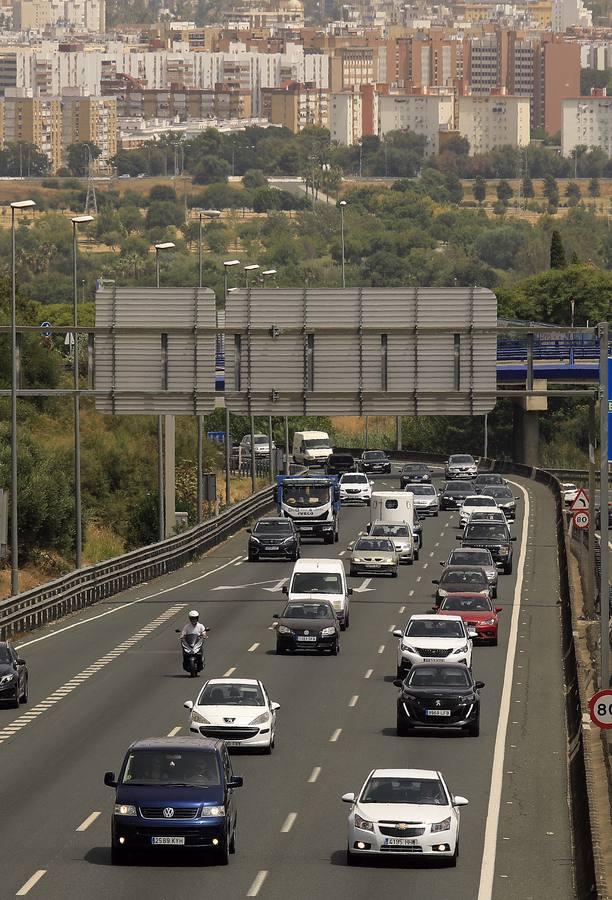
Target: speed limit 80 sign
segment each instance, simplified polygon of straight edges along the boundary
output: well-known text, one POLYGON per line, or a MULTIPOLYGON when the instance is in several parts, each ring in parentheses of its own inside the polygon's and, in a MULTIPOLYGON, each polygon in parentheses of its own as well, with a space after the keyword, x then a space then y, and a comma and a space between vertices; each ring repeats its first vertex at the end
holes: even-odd
POLYGON ((599 727, 605 729, 612 729, 612 689, 598 691, 589 702, 589 711, 592 722, 599 727))

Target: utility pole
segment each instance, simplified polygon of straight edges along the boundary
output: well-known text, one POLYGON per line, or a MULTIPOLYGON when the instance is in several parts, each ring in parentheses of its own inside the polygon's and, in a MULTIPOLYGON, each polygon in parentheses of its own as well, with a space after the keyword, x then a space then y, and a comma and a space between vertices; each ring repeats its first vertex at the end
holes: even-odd
POLYGON ((608 388, 608 358, 609 328, 607 320, 599 325, 600 345, 600 497, 600 536, 601 546, 600 579, 600 629, 601 651, 601 689, 607 689, 610 683, 609 594, 609 558, 608 545, 609 537, 608 514, 609 445, 608 422, 609 411, 608 388))
POLYGON ((589 440, 588 481, 589 503, 588 548, 588 557, 586 587, 585 612, 588 616, 592 616, 594 612, 595 593, 596 589, 595 580, 595 547, 596 543, 595 504, 596 480, 595 452, 596 408, 594 398, 589 404, 588 434, 589 440))

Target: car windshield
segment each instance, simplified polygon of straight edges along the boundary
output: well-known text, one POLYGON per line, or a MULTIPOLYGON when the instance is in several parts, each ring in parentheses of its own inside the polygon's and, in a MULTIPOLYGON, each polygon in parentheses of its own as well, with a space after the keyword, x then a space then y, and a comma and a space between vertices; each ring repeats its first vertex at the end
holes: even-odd
POLYGON ((363 459, 372 460, 385 459, 386 457, 385 453, 381 451, 367 451, 363 453, 363 459))
POLYGON ((451 554, 448 565, 492 565, 492 558, 489 550, 477 550, 473 551, 463 550, 456 550, 451 554))
POLYGON ((503 485, 503 479, 501 475, 493 474, 482 474, 477 476, 475 480, 477 484, 503 485))
POLYGON ((329 439, 325 438, 312 438, 310 439, 305 439, 303 443, 307 449, 330 449, 329 439))
POLYGON ((449 462, 451 464, 464 464, 475 465, 474 460, 472 456, 466 455, 456 455, 450 457, 449 462))
POLYGON ((368 482, 367 476, 363 474, 349 474, 341 476, 341 484, 367 484, 368 482))
POLYGON ((205 685, 197 701, 196 706, 226 705, 253 706, 265 706, 263 694, 258 684, 247 683, 228 683, 214 682, 205 685))
POLYGON ((409 529, 407 525, 400 524, 398 525, 374 525, 371 530, 371 536, 385 536, 394 538, 399 537, 409 537, 410 535, 409 529))
POLYGON ((267 436, 263 435, 255 435, 254 438, 254 443, 257 444, 267 444, 269 443, 269 439, 267 436))
POLYGON ((452 495, 457 495, 462 494, 466 495, 470 494, 473 490, 473 486, 471 483, 465 484, 458 483, 456 484, 447 484, 444 491, 452 495))
POLYGON ((321 484, 320 485, 310 484, 288 484, 285 482, 282 486, 283 501, 286 505, 294 507, 314 507, 323 505, 329 501, 330 493, 330 486, 321 484))
POLYGON ((447 664, 438 666, 419 666, 412 670, 407 679, 407 684, 413 687, 448 687, 452 686, 467 687, 470 685, 470 681, 467 670, 464 666, 453 666, 447 664))
POLYGON ((489 599, 485 597, 449 597, 444 599, 441 607, 443 610, 461 612, 492 611, 492 605, 489 599))
POLYGON ((435 487, 431 485, 423 484, 417 484, 411 485, 409 484, 406 488, 407 493, 412 493, 416 495, 426 495, 431 496, 435 495, 435 487))
POLYGON ((160 785, 165 786, 180 785, 204 787, 221 785, 217 758, 214 752, 203 750, 162 750, 156 749, 136 749, 129 753, 121 783, 133 785, 160 785))
POLYGON ((429 778, 397 777, 382 777, 372 776, 366 785, 359 799, 360 803, 433 805, 444 806, 448 805, 448 800, 445 789, 439 779, 429 778))
POLYGON ((449 571, 451 572, 444 573, 441 580, 441 584, 448 585, 456 584, 471 585, 486 583, 486 578, 483 573, 475 571, 449 571))
POLYGON ((341 576, 337 573, 311 572, 299 572, 294 575, 292 584, 290 589, 292 593, 327 593, 336 594, 343 593, 343 589, 341 576))
POLYGON ((485 496, 480 495, 476 496, 471 496, 467 498, 464 505, 468 507, 481 507, 494 506, 495 504, 492 497, 485 496))
POLYGON ((355 545, 354 549, 358 551, 365 551, 363 550, 382 552, 394 552, 394 545, 392 541, 383 538, 377 539, 371 539, 365 538, 357 541, 355 545))
POLYGON ((0 663, 4 664, 8 664, 13 662, 12 657, 6 645, 0 645, 0 663))
POLYGON ((290 535, 292 532, 290 521, 284 520, 282 521, 261 521, 257 523, 253 529, 253 533, 260 534, 277 534, 290 535))
POLYGON ((330 607, 324 603, 289 603, 285 608, 281 618, 306 619, 333 619, 333 613, 330 607))
POLYGON ((505 486, 491 486, 489 490, 491 496, 497 499, 507 498, 509 499, 513 499, 513 494, 511 489, 505 486))
POLYGON ((429 619, 417 620, 410 621, 406 630, 406 636, 413 638, 461 638, 465 636, 463 627, 461 622, 455 621, 449 621, 439 617, 429 619))
POLYGON ((403 468, 403 473, 408 474, 428 474, 429 471, 427 466, 423 465, 408 465, 403 468))
POLYGON ((483 539, 494 540, 505 542, 509 541, 509 535, 508 530, 496 523, 479 522, 467 526, 465 538, 483 539))

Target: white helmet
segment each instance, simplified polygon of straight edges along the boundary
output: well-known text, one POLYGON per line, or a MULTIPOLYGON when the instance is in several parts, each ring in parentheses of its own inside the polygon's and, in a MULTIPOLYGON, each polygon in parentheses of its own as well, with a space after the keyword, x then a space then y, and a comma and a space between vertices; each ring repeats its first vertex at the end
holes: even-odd
POLYGON ((196 610, 191 610, 188 615, 189 619, 193 619, 194 618, 198 619, 199 617, 199 612, 196 610))

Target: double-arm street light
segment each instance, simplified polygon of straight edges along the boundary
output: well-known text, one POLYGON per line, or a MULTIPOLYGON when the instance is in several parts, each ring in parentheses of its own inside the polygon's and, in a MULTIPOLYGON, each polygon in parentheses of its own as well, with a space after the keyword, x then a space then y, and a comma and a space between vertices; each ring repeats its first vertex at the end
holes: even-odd
POLYGON ((82 537, 81 476, 80 449, 80 405, 79 382, 78 333, 78 291, 77 268, 78 241, 77 236, 78 226, 93 221, 93 215, 80 215, 72 218, 73 234, 73 324, 75 329, 73 337, 73 366, 74 388, 74 471, 75 493, 75 568, 79 570, 82 566, 82 537))
POLYGON ((36 203, 33 199, 11 202, 11 257, 12 279, 11 310, 11 488, 11 494, 10 498, 11 506, 11 595, 19 594, 18 530, 18 479, 17 456, 17 389, 18 391, 16 312, 16 241, 15 218, 17 212, 35 207, 36 203))

